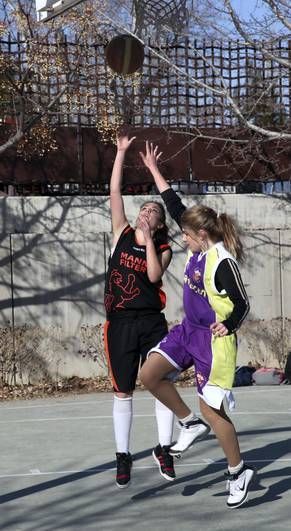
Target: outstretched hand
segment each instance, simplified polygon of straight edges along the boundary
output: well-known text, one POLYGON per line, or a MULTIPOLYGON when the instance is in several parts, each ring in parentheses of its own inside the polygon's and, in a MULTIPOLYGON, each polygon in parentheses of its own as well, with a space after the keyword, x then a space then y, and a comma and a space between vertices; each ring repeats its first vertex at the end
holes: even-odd
POLYGON ((156 168, 157 168, 157 164, 160 157, 161 157, 162 153, 162 152, 157 151, 159 150, 158 145, 154 146, 153 143, 149 143, 149 141, 146 141, 146 153, 144 154, 143 152, 139 152, 141 158, 145 166, 151 171, 156 168))
POLYGON ((117 139, 117 150, 120 152, 125 152, 129 148, 131 144, 136 138, 135 136, 130 138, 126 135, 122 136, 118 136, 117 139))

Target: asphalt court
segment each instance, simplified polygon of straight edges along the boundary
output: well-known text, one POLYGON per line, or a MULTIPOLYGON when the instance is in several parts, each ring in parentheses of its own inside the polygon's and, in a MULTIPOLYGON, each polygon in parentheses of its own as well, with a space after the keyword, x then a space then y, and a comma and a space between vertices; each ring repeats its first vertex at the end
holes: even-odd
MULTIPOLYGON (((226 469, 225 460, 213 434, 209 434, 206 440, 198 443, 180 460, 175 460, 177 477, 175 482, 168 482, 161 477, 151 455, 152 449, 156 442, 156 431, 153 399, 146 391, 136 391, 134 399, 134 418, 131 449, 134 459, 131 486, 121 491, 115 484, 115 451, 112 433, 112 397, 110 393, 101 393, 22 401, 3 402, 0 407, 1 449, 0 484, 1 530, 24 531, 78 530, 115 531, 131 529, 135 531, 190 531, 239 530, 244 531, 287 530, 290 526, 291 453, 291 385, 242 387, 235 389, 236 409, 231 415, 237 429, 243 456, 248 463, 256 467, 258 474, 247 504, 239 509, 227 509, 224 473, 226 469)), ((194 389, 181 389, 182 395, 190 406, 197 410, 198 404, 194 389)))

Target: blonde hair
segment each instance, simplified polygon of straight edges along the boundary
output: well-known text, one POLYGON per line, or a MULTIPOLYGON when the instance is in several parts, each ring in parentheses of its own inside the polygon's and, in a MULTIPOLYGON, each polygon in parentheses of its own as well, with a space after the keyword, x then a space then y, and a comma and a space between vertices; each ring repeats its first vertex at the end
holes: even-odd
POLYGON ((209 207, 201 205, 196 205, 184 211, 181 218, 181 225, 186 228, 192 230, 196 233, 201 229, 206 231, 214 242, 223 241, 225 248, 239 261, 243 261, 244 255, 243 246, 240 237, 240 232, 241 232, 236 223, 230 216, 225 213, 219 215, 216 211, 209 207))

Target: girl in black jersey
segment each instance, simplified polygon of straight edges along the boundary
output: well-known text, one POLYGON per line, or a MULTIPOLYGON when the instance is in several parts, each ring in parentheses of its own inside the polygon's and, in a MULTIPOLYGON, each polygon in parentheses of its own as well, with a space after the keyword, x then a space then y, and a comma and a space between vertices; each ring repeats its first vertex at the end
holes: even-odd
MULTIPOLYGON (((167 334, 167 324, 162 311, 165 305, 165 295, 161 288, 163 274, 170 262, 172 253, 168 242, 164 208, 162 204, 152 201, 143 204, 138 215, 135 229, 130 226, 126 217, 121 190, 122 173, 125 154, 135 137, 120 136, 117 140, 117 152, 113 168, 110 185, 110 201, 112 221, 113 239, 107 274, 105 292, 105 304, 107 319, 105 326, 105 345, 114 391, 113 417, 116 446, 117 470, 116 483, 119 488, 127 487, 130 481, 132 459, 129 450, 129 443, 132 420, 132 397, 140 363, 144 362, 147 352, 167 334)), ((173 413, 157 400, 156 405, 156 414, 159 438, 159 444, 153 451, 153 456, 164 478, 171 481, 175 478, 173 459, 168 450, 172 441, 173 413)))

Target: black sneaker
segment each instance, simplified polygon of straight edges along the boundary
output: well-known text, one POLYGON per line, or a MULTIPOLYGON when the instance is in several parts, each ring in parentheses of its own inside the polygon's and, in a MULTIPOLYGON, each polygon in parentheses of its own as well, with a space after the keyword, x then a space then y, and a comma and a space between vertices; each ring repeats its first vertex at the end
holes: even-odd
POLYGON ((173 461, 173 457, 169 454, 169 450, 170 446, 162 446, 160 445, 156 446, 152 453, 153 457, 159 468, 160 473, 165 479, 169 481, 173 481, 176 477, 173 461))
POLYGON ((116 485, 120 488, 125 488, 129 486, 131 477, 132 457, 130 453, 116 453, 116 465, 117 469, 116 478, 116 485))

